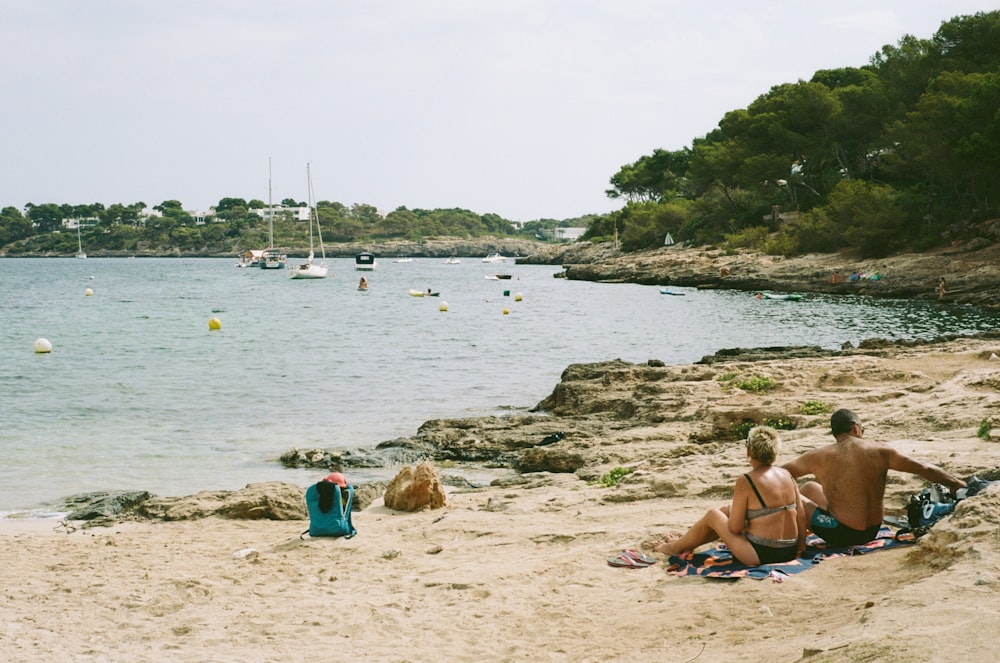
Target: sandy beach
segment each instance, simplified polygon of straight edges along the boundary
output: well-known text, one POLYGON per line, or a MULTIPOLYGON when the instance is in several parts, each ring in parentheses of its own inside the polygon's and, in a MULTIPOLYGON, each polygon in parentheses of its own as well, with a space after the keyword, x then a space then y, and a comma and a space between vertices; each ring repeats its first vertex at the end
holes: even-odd
MULTIPOLYGON (((606 467, 627 466, 636 470, 615 487, 603 487, 574 474, 535 473, 503 486, 449 490, 445 508, 414 513, 393 512, 378 500, 353 516, 359 535, 352 539, 299 539, 306 522, 209 519, 173 522, 140 521, 90 528, 47 521, 0 520, 3 554, 0 659, 17 661, 286 661, 321 657, 370 661, 881 661, 929 661, 993 652, 992 634, 1000 632, 1000 484, 966 501, 911 547, 829 560, 786 579, 724 581, 670 576, 663 561, 640 569, 612 568, 606 558, 691 524, 705 509, 726 502, 733 479, 746 465, 740 443, 721 439, 692 451, 688 437, 705 419, 684 415, 655 426, 619 427, 602 439, 585 442, 600 451, 606 467)), ((728 390, 688 366, 663 369, 675 377, 658 397, 665 402, 681 393, 690 412, 760 409, 792 411, 809 399, 856 410, 866 422, 866 434, 962 476, 1000 469, 1000 359, 1000 339, 959 339, 870 355, 740 362, 716 371, 754 371, 778 377, 779 389, 764 395, 728 390), (983 419, 994 421, 990 439, 976 437, 983 419)), ((779 460, 832 441, 821 414, 782 434, 784 444, 779 460)), ((901 514, 905 498, 925 485, 915 477, 890 472, 886 513, 901 514)))

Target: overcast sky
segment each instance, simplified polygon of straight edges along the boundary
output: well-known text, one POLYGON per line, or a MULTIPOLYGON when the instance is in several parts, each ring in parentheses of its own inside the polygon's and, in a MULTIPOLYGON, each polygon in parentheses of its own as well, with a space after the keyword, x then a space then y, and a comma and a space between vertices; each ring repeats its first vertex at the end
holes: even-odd
POLYGON ((206 209, 224 197, 268 200, 268 158, 272 160, 273 199, 307 199, 305 165, 310 161, 317 199, 375 205, 379 210, 459 207, 521 221, 605 212, 621 206, 603 194, 617 169, 658 148, 679 150, 713 129, 726 111, 743 108, 774 85, 808 79, 818 69, 863 65, 885 44, 896 44, 905 33, 927 39, 950 17, 1000 9, 1000 0, 863 0, 778 2, 735 0, 256 0, 0 0, 0 127, 0 206, 49 203, 119 203, 181 201, 186 209, 206 209))

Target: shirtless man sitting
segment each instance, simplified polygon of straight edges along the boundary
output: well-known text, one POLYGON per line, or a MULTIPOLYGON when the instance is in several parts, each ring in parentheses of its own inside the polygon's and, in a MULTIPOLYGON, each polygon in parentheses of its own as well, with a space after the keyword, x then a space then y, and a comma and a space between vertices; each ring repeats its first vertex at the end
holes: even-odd
POLYGON ((929 481, 942 484, 954 490, 965 486, 965 482, 934 465, 911 458, 886 445, 862 439, 864 428, 856 413, 842 408, 831 415, 831 427, 836 443, 807 452, 783 466, 796 478, 811 474, 816 480, 807 482, 800 487, 808 529, 831 545, 839 546, 863 544, 876 538, 884 516, 884 495, 888 469, 917 475, 929 481))

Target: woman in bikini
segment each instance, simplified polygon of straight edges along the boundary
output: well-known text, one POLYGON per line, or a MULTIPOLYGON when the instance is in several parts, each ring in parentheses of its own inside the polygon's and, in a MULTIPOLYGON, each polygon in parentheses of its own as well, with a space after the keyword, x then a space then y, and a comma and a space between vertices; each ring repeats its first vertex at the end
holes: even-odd
POLYGON ((781 443, 777 433, 773 428, 761 426, 751 429, 746 440, 746 451, 751 471, 737 478, 731 505, 710 510, 683 536, 654 543, 653 550, 668 555, 691 551, 702 545, 720 539, 726 544, 737 560, 749 566, 791 561, 805 549, 805 512, 796 482, 787 470, 773 465, 781 443))

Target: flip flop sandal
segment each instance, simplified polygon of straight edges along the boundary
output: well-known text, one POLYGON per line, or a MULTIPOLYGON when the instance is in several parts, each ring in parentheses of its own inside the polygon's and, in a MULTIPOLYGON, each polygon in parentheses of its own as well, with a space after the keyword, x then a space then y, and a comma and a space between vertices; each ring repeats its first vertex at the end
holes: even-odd
POLYGON ((656 559, 638 551, 628 549, 619 554, 622 556, 626 556, 637 562, 647 565, 651 565, 657 563, 656 559))
POLYGON ((608 558, 607 563, 613 567, 632 568, 644 568, 649 565, 645 563, 639 562, 623 553, 619 553, 618 555, 608 558))

